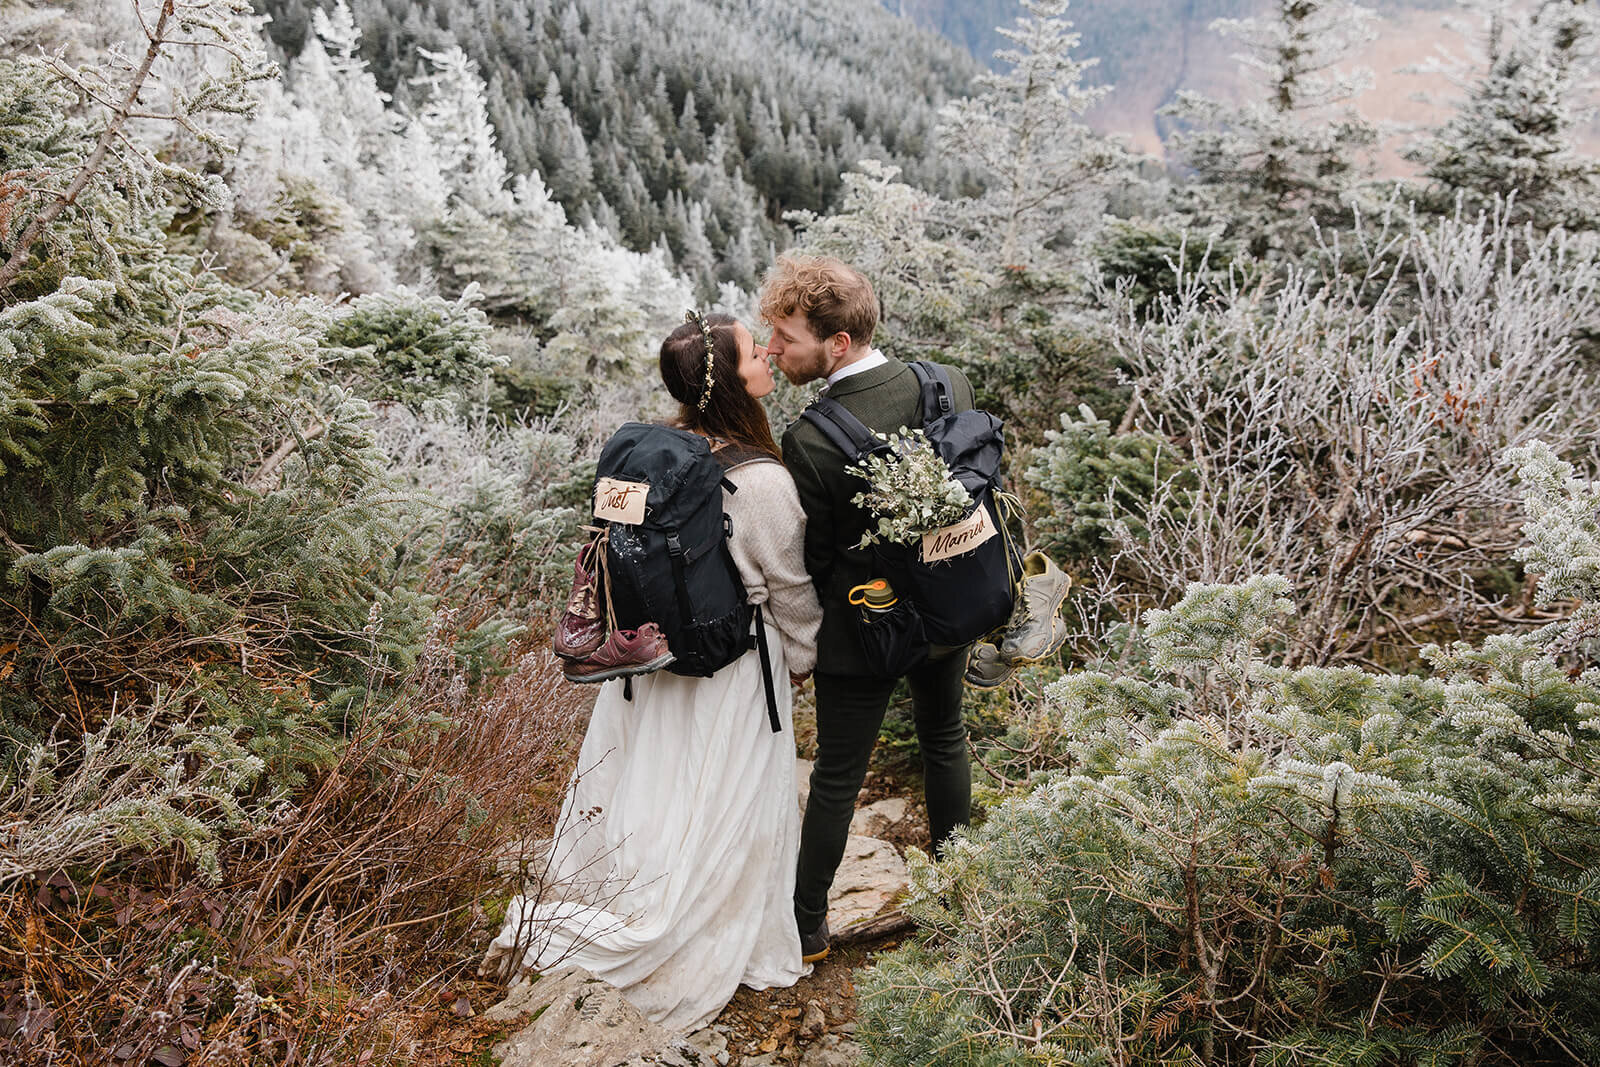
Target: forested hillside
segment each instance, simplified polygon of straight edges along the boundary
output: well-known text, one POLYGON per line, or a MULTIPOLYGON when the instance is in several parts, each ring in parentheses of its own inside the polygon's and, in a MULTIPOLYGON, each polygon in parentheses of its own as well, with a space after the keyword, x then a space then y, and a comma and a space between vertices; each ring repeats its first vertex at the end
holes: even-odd
MULTIPOLYGON (((946 98, 963 93, 977 68, 964 51, 932 33, 911 29, 879 8, 840 0, 806 0, 802 3, 749 3, 732 0, 654 0, 644 3, 465 0, 357 0, 350 5, 362 37, 362 54, 382 87, 406 103, 422 64, 419 51, 458 46, 478 65, 488 85, 487 107, 512 172, 540 172, 554 199, 579 223, 593 219, 637 252, 661 241, 704 288, 720 278, 749 286, 773 251, 786 243, 781 214, 790 209, 825 211, 835 203, 842 173, 863 157, 891 161, 920 185, 948 191, 958 175, 929 152, 935 110, 946 98)), ((310 0, 257 0, 257 9, 272 16, 271 37, 290 58, 298 55, 308 39, 310 0)))
MULTIPOLYGON (((1259 76, 1239 97, 1186 86, 1172 100, 1171 169, 1152 167, 1089 124, 1099 98, 1065 0, 1025 0, 1007 69, 980 72, 877 6, 688 0, 281 5, 271 23, 240 0, 0 0, 0 1063, 401 1065, 486 1062, 494 1039, 477 1013, 505 988, 475 971, 515 892, 609 901, 612 884, 547 884, 548 854, 587 708, 549 650, 591 504, 599 446, 624 419, 670 419, 655 354, 690 306, 736 314, 762 335, 751 290, 778 245, 845 257, 874 281, 883 309, 875 346, 960 367, 1005 431, 1006 484, 1026 513, 1013 533, 1073 573, 1062 649, 966 694, 978 815, 938 859, 910 851, 912 936, 860 965, 859 1055, 866 1064, 1504 1066, 1600 1063, 1600 162, 1578 136, 1600 83, 1596 5, 1491 3, 1467 30, 1453 108, 1407 140, 1408 176, 1378 175, 1378 128, 1350 107, 1360 83, 1340 72, 1372 28, 1349 0, 1299 0, 1223 27, 1259 76)), ((779 428, 814 394, 782 385, 763 403, 779 428)), ((897 705, 886 738, 914 732, 897 705)))
MULTIPOLYGON (((1266 14, 1274 6, 1266 0, 1074 0, 1067 13, 1082 39, 1081 54, 1099 60, 1085 78, 1091 84, 1115 86, 1116 92, 1091 113, 1091 121, 1099 130, 1134 134, 1145 148, 1156 147, 1148 139, 1152 113, 1170 102, 1177 89, 1204 86, 1211 89, 1236 86, 1240 79, 1235 49, 1209 32, 1213 20, 1266 14)), ((1007 45, 998 29, 1012 25, 1023 9, 1019 0, 884 0, 886 7, 920 26, 932 28, 965 47, 981 62, 995 65, 994 53, 1007 45)), ((1454 9, 1452 0, 1372 0, 1366 5, 1387 20, 1421 10, 1454 9)), ((1403 50, 1407 62, 1416 62, 1449 39, 1431 38, 1407 42, 1403 50)))

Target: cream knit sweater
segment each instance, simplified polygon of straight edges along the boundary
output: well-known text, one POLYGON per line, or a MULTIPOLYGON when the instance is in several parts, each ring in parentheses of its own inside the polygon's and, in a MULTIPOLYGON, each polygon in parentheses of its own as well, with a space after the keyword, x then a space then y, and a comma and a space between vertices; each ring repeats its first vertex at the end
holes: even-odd
POLYGON ((765 619, 781 633, 788 671, 798 674, 809 673, 816 665, 816 635, 823 613, 803 558, 805 518, 793 480, 780 463, 760 461, 739 465, 728 472, 728 478, 737 488, 737 493, 724 493, 724 510, 733 523, 730 548, 751 604, 763 604, 765 619))

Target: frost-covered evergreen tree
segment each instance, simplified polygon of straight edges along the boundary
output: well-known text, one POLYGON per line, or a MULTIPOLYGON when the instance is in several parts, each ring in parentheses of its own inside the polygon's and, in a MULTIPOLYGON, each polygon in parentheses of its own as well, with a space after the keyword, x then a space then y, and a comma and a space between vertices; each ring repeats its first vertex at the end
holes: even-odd
MULTIPOLYGON (((13 273, 0 302, 0 518, 4 627, 20 649, 0 698, 0 718, 13 742, 68 712, 87 729, 115 707, 152 700, 158 688, 194 692, 208 719, 244 733, 278 773, 289 774, 329 739, 327 696, 346 685, 364 685, 375 654, 407 655, 422 600, 390 578, 393 546, 411 521, 411 502, 396 494, 366 428, 368 409, 333 373, 321 339, 331 314, 319 304, 263 300, 226 284, 194 257, 168 250, 161 227, 206 181, 129 150, 114 158, 108 149, 136 109, 79 107, 68 87, 89 83, 109 87, 92 99, 134 101, 145 71, 161 71, 166 48, 223 48, 230 57, 251 55, 249 28, 229 20, 230 8, 197 0, 149 21, 149 64, 143 67, 69 68, 61 59, 9 60, 0 65, 9 159, 35 176, 1 248, 13 273), (304 680, 285 690, 286 673, 304 680)), ((199 127, 207 101, 247 105, 249 67, 228 65, 228 80, 195 97, 184 121, 199 127)))
POLYGON ((1423 201, 1440 213, 1450 213, 1458 203, 1470 214, 1492 209, 1497 202, 1509 201, 1511 218, 1540 228, 1593 229, 1600 221, 1600 161, 1579 149, 1577 135, 1594 111, 1596 16, 1590 5, 1547 1, 1528 12, 1503 3, 1479 5, 1485 21, 1483 45, 1476 56, 1477 75, 1474 79, 1460 66, 1433 65, 1449 74, 1464 94, 1452 119, 1407 151, 1406 156, 1424 167, 1423 201))
POLYGON ((1095 60, 1077 61, 1071 54, 1079 40, 1065 17, 1069 0, 1022 0, 1026 15, 999 32, 1014 45, 995 53, 1005 71, 983 74, 974 80, 974 95, 947 105, 940 113, 939 144, 950 157, 984 185, 983 195, 959 203, 958 222, 972 233, 987 258, 1005 265, 1035 266, 1049 259, 1049 249, 1093 229, 1100 222, 1107 186, 1118 172, 1127 177, 1127 164, 1116 145, 1093 132, 1082 119, 1083 113, 1109 89, 1084 87, 1082 74, 1095 60))
MULTIPOLYGON (((978 67, 958 46, 855 0, 811 0, 800 6, 739 0, 577 0, 494 5, 484 0, 419 0, 405 5, 362 2, 352 7, 378 83, 404 101, 422 53, 461 48, 490 84, 490 111, 511 173, 538 172, 574 222, 597 221, 633 251, 646 252, 668 231, 667 197, 691 189, 708 214, 707 237, 719 258, 736 265, 700 285, 709 294, 722 279, 753 287, 764 262, 745 268, 743 243, 759 258, 768 245, 787 243, 780 217, 785 210, 826 211, 841 189, 839 175, 861 158, 879 158, 900 167, 915 184, 950 190, 954 171, 931 148, 935 112, 943 101, 964 90, 978 67)), ((301 51, 307 24, 303 0, 262 0, 261 9, 287 18, 268 27, 291 55, 301 51)))
POLYGON ((420 122, 435 148, 450 194, 445 213, 426 228, 425 241, 447 290, 456 295, 475 285, 488 312, 537 322, 547 354, 575 372, 626 371, 645 359, 654 336, 664 333, 693 299, 687 284, 670 270, 659 252, 635 253, 620 247, 610 235, 594 225, 573 227, 536 173, 509 179, 507 162, 499 152, 484 101, 484 84, 473 63, 457 48, 432 57, 437 69, 420 81, 429 101, 420 122))
POLYGON ((455 197, 481 212, 500 209, 509 201, 509 170, 496 142, 496 133, 489 120, 486 105, 486 87, 475 64, 458 46, 436 52, 424 50, 421 54, 429 62, 429 71, 415 82, 424 100, 418 120, 437 150, 442 175, 455 197))
POLYGON ((1192 217, 1202 227, 1238 238, 1256 255, 1303 248, 1307 217, 1326 227, 1340 224, 1351 216, 1351 198, 1372 169, 1371 154, 1377 140, 1377 130, 1351 107, 1351 99, 1371 81, 1366 72, 1342 73, 1336 66, 1372 38, 1373 11, 1346 0, 1274 0, 1270 16, 1216 21, 1211 28, 1241 41, 1247 49, 1240 61, 1260 81, 1260 97, 1234 107, 1185 89, 1165 111, 1181 125, 1171 142, 1176 155, 1194 170, 1192 217))
POLYGON ((801 229, 806 249, 846 259, 871 278, 886 312, 886 343, 929 347, 969 330, 973 296, 990 286, 992 278, 979 254, 957 238, 954 226, 940 220, 948 218, 950 205, 899 180, 898 170, 867 160, 845 178, 846 191, 837 213, 824 217, 795 212, 789 217, 801 229))

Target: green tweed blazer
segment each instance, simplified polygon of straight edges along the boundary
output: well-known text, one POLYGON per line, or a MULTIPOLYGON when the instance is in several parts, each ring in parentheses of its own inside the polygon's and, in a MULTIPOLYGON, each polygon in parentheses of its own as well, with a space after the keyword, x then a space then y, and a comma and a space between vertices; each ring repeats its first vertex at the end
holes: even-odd
MULTIPOLYGON (((867 487, 864 480, 846 473, 846 458, 808 421, 798 418, 782 435, 783 460, 795 482, 806 518, 805 565, 817 589, 824 613, 818 637, 817 670, 829 674, 868 676, 876 673, 866 659, 856 629, 856 609, 847 602, 848 589, 875 576, 870 551, 855 548, 869 524, 869 514, 850 500, 867 487)), ((888 432, 921 426, 920 393, 915 373, 905 363, 891 358, 886 364, 840 380, 826 392, 875 432, 888 432)), ((955 411, 969 410, 975 405, 972 387, 961 371, 947 366, 955 411)))

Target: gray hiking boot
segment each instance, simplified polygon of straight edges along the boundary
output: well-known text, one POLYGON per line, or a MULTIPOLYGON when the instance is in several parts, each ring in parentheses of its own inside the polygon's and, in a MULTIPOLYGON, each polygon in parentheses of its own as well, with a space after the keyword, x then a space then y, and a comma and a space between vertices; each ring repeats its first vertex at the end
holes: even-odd
POLYGON ((1015 671, 1015 665, 1003 659, 998 647, 990 641, 979 641, 971 647, 965 671, 966 684, 979 690, 996 688, 1007 682, 1015 671))
POLYGON ((1033 551, 1025 557, 1018 603, 999 648, 999 656, 1010 664, 1039 662, 1056 654, 1067 637, 1067 625, 1059 614, 1073 580, 1042 552, 1033 551))

